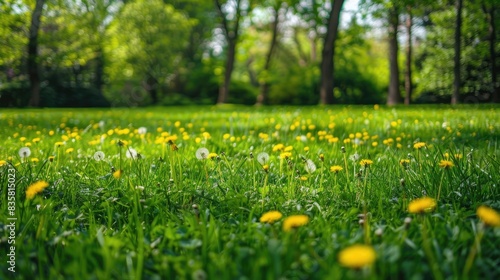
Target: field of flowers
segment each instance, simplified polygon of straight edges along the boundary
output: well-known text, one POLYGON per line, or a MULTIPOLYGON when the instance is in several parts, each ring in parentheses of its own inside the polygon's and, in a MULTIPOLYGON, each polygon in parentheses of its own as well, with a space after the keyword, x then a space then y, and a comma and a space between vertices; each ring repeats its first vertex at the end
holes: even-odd
POLYGON ((344 107, 203 107, 136 109, 6 110, 0 111, 0 179, 2 196, 0 202, 0 279, 402 279, 500 279, 500 111, 498 107, 387 107, 375 105, 344 107))

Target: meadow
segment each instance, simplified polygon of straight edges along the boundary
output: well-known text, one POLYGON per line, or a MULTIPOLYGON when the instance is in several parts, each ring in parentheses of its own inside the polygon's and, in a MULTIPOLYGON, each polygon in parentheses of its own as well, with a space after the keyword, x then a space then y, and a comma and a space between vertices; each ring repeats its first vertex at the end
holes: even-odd
POLYGON ((0 210, 0 279, 374 279, 500 279, 500 146, 500 109, 494 106, 438 106, 388 107, 376 106, 289 107, 244 107, 236 106, 98 110, 92 109, 0 110, 0 183, 2 192, 0 210))

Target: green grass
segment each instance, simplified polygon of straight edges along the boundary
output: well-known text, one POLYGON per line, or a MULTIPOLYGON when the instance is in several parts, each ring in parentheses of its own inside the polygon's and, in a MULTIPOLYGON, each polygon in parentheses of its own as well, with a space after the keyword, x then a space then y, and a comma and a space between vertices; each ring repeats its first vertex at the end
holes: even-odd
POLYGON ((138 109, 5 110, 0 112, 0 159, 5 161, 0 168, 1 198, 1 279, 165 279, 398 279, 402 278, 421 279, 500 279, 500 248, 498 244, 500 228, 483 227, 475 211, 481 204, 500 210, 500 166, 499 159, 500 109, 492 106, 456 107, 441 106, 378 108, 372 106, 326 107, 279 107, 261 108, 229 106, 138 109), (8 232, 8 175, 15 172, 16 182, 16 273, 7 270, 8 232), (343 267, 338 260, 338 252, 354 244, 367 244, 375 250, 377 257, 374 263, 361 269, 343 267), (423 214, 408 213, 409 201, 426 196, 437 198, 441 189, 435 210, 423 214), (309 217, 309 224, 287 231, 282 230, 284 218, 301 213, 309 217), (26 190, 32 183, 44 180, 50 185, 32 199, 26 199, 26 190), (279 210, 284 216, 273 224, 259 223, 260 215, 271 210, 279 210), (198 160, 195 153, 201 146, 216 154, 215 158, 198 160), (280 159, 281 151, 272 151, 279 144, 291 148, 291 159, 280 159), (256 159, 262 152, 269 153, 268 173, 256 159), (28 145, 32 154, 21 159, 18 150, 28 145), (454 164, 452 168, 441 168, 438 163, 445 158, 454 164), (137 158, 129 158, 125 155, 131 147, 141 155, 137 158), (306 167, 305 160, 311 160, 316 166, 314 173, 306 167), (329 171, 333 164, 344 167, 338 174, 329 171), (360 164, 362 158, 374 161, 368 168, 360 164), (94 160, 97 150, 105 154, 104 160, 94 160), (413 147, 418 141, 427 143, 421 150, 413 147), (120 179, 112 175, 118 170, 124 170, 120 179), (139 127, 147 128, 147 134, 139 134, 139 127), (399 163, 402 159, 411 160, 406 166, 399 163))

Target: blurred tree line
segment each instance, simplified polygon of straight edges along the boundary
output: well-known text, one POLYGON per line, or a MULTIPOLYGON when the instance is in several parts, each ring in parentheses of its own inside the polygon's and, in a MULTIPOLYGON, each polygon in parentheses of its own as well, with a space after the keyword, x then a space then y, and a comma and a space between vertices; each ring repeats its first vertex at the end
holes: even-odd
POLYGON ((252 104, 288 104, 375 103, 399 104, 445 102, 500 102, 500 36, 499 4, 497 0, 359 0, 357 9, 346 11, 344 0, 26 0, 0 0, 0 106, 32 107, 87 107, 233 103, 252 104), (342 23, 342 17, 351 18, 342 23))

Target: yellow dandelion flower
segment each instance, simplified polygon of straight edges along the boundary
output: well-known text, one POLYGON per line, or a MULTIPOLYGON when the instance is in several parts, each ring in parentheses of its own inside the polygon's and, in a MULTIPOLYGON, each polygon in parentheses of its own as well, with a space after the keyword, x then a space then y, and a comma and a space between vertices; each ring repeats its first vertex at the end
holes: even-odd
POLYGON ((453 162, 448 160, 441 160, 439 164, 439 168, 440 167, 447 169, 450 168, 454 166, 453 162))
POLYGON ((400 165, 404 166, 408 166, 406 165, 410 164, 410 160, 408 159, 402 159, 399 161, 400 165))
POLYGON ((343 170, 343 167, 342 167, 338 165, 335 165, 330 167, 330 171, 336 173, 341 172, 339 171, 343 170))
POLYGON ((48 159, 50 162, 53 162, 55 158, 55 156, 49 156, 48 159))
POLYGON ((34 198, 36 194, 41 193, 45 188, 49 186, 49 185, 47 182, 43 181, 38 181, 30 185, 26 191, 26 199, 28 199, 29 200, 34 198))
POLYGON ((113 177, 117 179, 121 177, 123 173, 123 170, 119 169, 121 170, 118 170, 114 172, 113 173, 113 177))
POLYGON ((273 223, 282 218, 282 214, 278 211, 270 211, 265 213, 261 216, 259 221, 262 223, 273 223))
POLYGON ((371 166, 369 165, 373 164, 373 161, 368 159, 363 159, 360 161, 360 165, 364 167, 371 166))
POLYGON ((372 246, 365 245, 361 245, 353 245, 349 247, 344 249, 339 253, 338 258, 340 264, 344 266, 349 268, 353 268, 357 269, 373 264, 376 259, 376 253, 372 246))
POLYGON ((7 161, 3 160, 0 160, 0 167, 7 164, 7 161))
POLYGON ((492 208, 483 205, 478 207, 477 211, 477 215, 483 223, 489 226, 496 227, 500 227, 500 214, 492 208))
POLYGON ((411 213, 421 213, 431 211, 436 207, 436 203, 435 199, 427 197, 423 197, 423 198, 416 199, 410 202, 409 206, 408 207, 408 211, 411 213))
POLYGON ((39 162, 39 159, 37 158, 33 158, 32 157, 31 162, 39 162))
POLYGON ((285 159, 290 158, 292 157, 292 153, 290 152, 284 152, 280 154, 280 158, 285 159))
POLYGON ((284 150, 285 152, 289 152, 293 150, 293 146, 288 146, 284 148, 284 150))
POLYGON ((56 142, 55 145, 56 147, 60 147, 64 145, 64 142, 56 142))
POLYGON ((418 142, 414 144, 414 148, 416 149, 420 149, 426 146, 426 143, 424 142, 418 142))
POLYGON ((210 153, 209 153, 207 157, 209 159, 213 159, 217 157, 218 156, 217 153, 212 153, 214 152, 210 153))
POLYGON ((284 145, 280 143, 281 144, 277 144, 273 146, 272 150, 273 152, 280 151, 284 149, 284 145))
POLYGON ((309 220, 309 217, 306 215, 293 215, 286 218, 283 223, 283 230, 285 231, 289 231, 293 229, 293 228, 297 228, 305 225, 308 224, 309 220))
POLYGON ((74 150, 74 148, 68 148, 68 150, 67 148, 65 152, 68 153, 68 154, 73 152, 74 150))
POLYGON ((262 166, 264 171, 267 172, 268 172, 269 168, 269 165, 267 164, 265 164, 262 166))
POLYGON ((308 180, 308 177, 304 176, 301 176, 300 179, 301 181, 305 181, 308 180))

